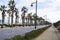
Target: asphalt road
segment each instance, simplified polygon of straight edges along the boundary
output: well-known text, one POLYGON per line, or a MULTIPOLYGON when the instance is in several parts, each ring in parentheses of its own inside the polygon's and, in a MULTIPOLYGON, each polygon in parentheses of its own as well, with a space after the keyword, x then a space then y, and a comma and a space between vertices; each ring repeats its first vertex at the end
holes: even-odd
MULTIPOLYGON (((22 36, 26 35, 24 34, 33 30, 35 30, 35 26, 29 26, 31 27, 27 26, 28 27, 24 26, 26 27, 17 27, 9 28, 5 28, 1 29, 0 27, 0 40, 4 40, 4 39, 13 37, 17 35, 22 35, 22 36)), ((46 27, 46 25, 41 26, 43 25, 39 26, 37 26, 37 29, 44 27, 46 27)))

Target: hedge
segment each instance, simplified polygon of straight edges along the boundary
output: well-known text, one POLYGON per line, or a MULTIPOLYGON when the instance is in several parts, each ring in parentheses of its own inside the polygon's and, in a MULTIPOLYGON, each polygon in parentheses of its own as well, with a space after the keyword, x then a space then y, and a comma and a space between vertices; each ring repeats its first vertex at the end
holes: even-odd
POLYGON ((30 40, 42 34, 45 30, 51 26, 50 24, 48 27, 41 28, 36 30, 34 30, 25 34, 25 36, 22 36, 18 35, 14 37, 9 39, 4 39, 7 40, 30 40))

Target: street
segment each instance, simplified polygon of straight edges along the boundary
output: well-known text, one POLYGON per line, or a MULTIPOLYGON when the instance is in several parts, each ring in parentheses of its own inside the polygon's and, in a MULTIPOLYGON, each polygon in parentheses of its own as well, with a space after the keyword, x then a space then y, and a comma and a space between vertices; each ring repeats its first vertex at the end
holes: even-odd
MULTIPOLYGON (((0 27, 0 40, 4 40, 4 39, 13 37, 17 35, 25 36, 23 35, 26 35, 24 34, 33 30, 35 30, 35 26, 26 26, 28 27, 24 26, 26 27, 14 27, 10 28, 10 27, 3 28, 1 29, 0 27)), ((46 25, 39 25, 41 26, 37 26, 37 29, 44 27, 46 27, 46 25)))

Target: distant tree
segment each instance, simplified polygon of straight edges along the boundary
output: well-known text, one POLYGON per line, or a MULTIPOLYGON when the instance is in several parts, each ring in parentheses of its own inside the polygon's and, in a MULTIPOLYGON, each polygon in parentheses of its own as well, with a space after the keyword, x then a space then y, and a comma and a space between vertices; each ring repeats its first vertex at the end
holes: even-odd
POLYGON ((34 24, 36 23, 37 24, 35 21, 36 20, 37 22, 36 18, 37 20, 36 14, 33 14, 33 19, 35 23, 34 24))
POLYGON ((29 23, 30 19, 30 14, 27 15, 28 25, 29 25, 30 21, 29 23))
POLYGON ((12 13, 11 16, 11 22, 13 28, 13 17, 15 10, 15 1, 14 0, 10 0, 8 6, 9 4, 9 7, 12 13))
POLYGON ((46 24, 44 19, 41 17, 38 18, 39 24, 46 24), (43 22, 42 23, 42 21, 43 21, 43 22))
POLYGON ((24 6, 23 6, 22 10, 21 8, 22 13, 21 17, 22 15, 22 20, 23 28, 24 26, 25 20, 24 22, 25 18, 25 13, 26 13, 28 9, 24 6))
POLYGON ((25 17, 26 23, 26 27, 28 25, 27 21, 28 23, 28 17, 27 16, 25 17))
POLYGON ((32 13, 30 13, 30 22, 31 26, 33 22, 32 19, 32 13))
POLYGON ((60 21, 58 21, 52 24, 57 28, 60 24, 60 21))
POLYGON ((11 10, 9 10, 11 9, 7 10, 8 16, 9 14, 8 20, 8 24, 10 24, 10 22, 11 10))
POLYGON ((2 12, 2 24, 1 28, 3 28, 5 17, 6 8, 5 10, 6 6, 5 5, 1 5, 0 9, 2 12))
POLYGON ((39 16, 37 16, 36 21, 37 19, 36 23, 37 21, 37 26, 39 24, 40 20, 39 16))
POLYGON ((28 19, 28 24, 32 25, 32 13, 30 13, 27 15, 28 19))
POLYGON ((18 14, 18 10, 19 9, 15 8, 15 13, 16 19, 15 20, 15 24, 19 23, 18 22, 19 15, 18 14))

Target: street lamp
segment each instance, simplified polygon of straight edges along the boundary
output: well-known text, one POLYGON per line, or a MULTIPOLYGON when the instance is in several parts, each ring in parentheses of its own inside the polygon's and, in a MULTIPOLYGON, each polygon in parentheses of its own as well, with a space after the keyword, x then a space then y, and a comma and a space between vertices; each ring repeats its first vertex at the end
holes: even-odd
POLYGON ((37 0, 36 1, 36 2, 35 2, 31 3, 31 7, 32 7, 34 3, 36 3, 36 7, 35 10, 36 8, 35 13, 36 11, 35 16, 35 30, 36 28, 37 24, 36 26, 37 22, 36 20, 38 19, 36 19, 37 17, 37 0))

